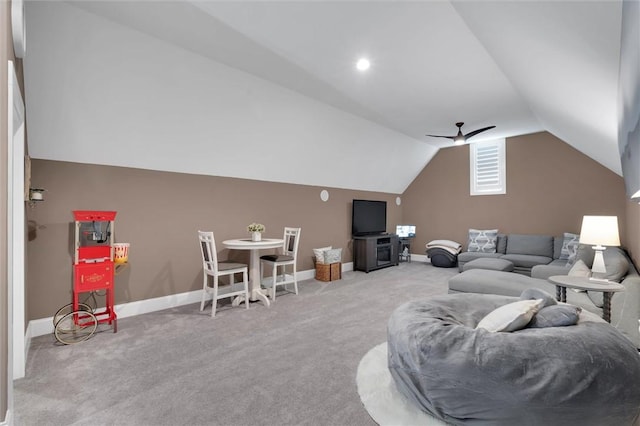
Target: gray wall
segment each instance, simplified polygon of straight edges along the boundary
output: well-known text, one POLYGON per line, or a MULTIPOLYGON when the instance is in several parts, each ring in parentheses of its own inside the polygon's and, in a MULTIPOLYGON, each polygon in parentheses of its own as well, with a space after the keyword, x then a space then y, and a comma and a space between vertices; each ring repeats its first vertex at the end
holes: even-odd
MULTIPOLYGON (((117 210, 116 240, 132 243, 129 270, 116 278, 116 303, 122 303, 194 290, 201 286, 201 267, 195 233, 198 229, 214 230, 218 241, 246 236, 246 224, 257 221, 267 225, 266 236, 280 236, 285 225, 303 227, 298 270, 313 269, 311 248, 329 245, 344 248, 343 262, 352 261, 350 234, 351 200, 357 198, 386 200, 388 204, 387 230, 393 232, 397 223, 415 223, 419 231, 411 251, 423 255, 425 243, 431 239, 446 238, 465 242, 467 229, 471 227, 498 227, 501 232, 559 234, 563 232, 579 232, 583 214, 610 214, 619 216, 623 245, 633 244, 638 239, 628 235, 626 224, 627 206, 622 178, 548 133, 539 133, 507 139, 507 194, 502 196, 469 196, 469 146, 442 149, 402 196, 402 205, 395 205, 396 194, 377 193, 328 188, 331 198, 325 203, 320 200, 320 187, 155 171, 34 159, 32 166, 32 185, 47 188, 46 200, 28 211, 29 222, 27 307, 29 319, 46 318, 70 300, 72 287, 70 226, 73 209, 117 210)), ((245 252, 230 252, 240 260, 247 261, 245 252)), ((222 256, 230 253, 219 247, 222 256)))
MULTIPOLYGON (((196 230, 210 230, 215 232, 219 252, 225 257, 230 253, 219 244, 226 239, 248 237, 246 226, 253 222, 263 223, 267 229, 264 237, 281 237, 285 226, 302 227, 299 251, 298 270, 313 269, 312 248, 330 245, 343 248, 343 262, 351 262, 351 201, 355 198, 385 200, 388 206, 387 227, 390 232, 402 221, 402 207, 395 204, 396 194, 391 194, 328 188, 330 197, 325 203, 320 198, 321 187, 155 171, 44 160, 32 160, 32 185, 46 189, 46 200, 27 210, 29 221, 27 307, 29 319, 45 318, 53 315, 58 308, 71 301, 72 267, 70 224, 73 220, 71 210, 116 210, 116 241, 131 243, 130 267, 116 278, 116 304, 201 289, 202 268, 196 230)), ((247 252, 231 252, 240 261, 248 262, 247 252)))
POLYGON ((506 139, 506 153, 507 193, 503 195, 469 196, 469 146, 454 147, 441 150, 403 194, 404 220, 416 224, 418 233, 416 244, 420 249, 431 239, 451 239, 466 245, 468 228, 490 229, 497 228, 503 233, 513 233, 559 235, 565 232, 579 233, 583 214, 618 215, 622 241, 626 244, 626 203, 622 178, 552 135, 544 132, 506 139))

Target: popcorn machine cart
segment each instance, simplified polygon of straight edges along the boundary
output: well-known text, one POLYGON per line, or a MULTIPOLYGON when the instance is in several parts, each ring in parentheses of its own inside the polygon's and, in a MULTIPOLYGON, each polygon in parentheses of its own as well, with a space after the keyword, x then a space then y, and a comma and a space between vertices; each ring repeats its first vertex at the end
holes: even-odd
POLYGON ((117 318, 114 308, 114 223, 117 211, 73 211, 75 222, 74 260, 73 269, 73 301, 58 311, 54 317, 55 336, 58 341, 65 344, 75 343, 88 339, 95 331, 99 323, 107 323, 112 325, 114 333, 117 332, 117 318), (80 293, 88 293, 95 299, 95 295, 105 296, 105 307, 95 310, 90 305, 80 302, 80 293))

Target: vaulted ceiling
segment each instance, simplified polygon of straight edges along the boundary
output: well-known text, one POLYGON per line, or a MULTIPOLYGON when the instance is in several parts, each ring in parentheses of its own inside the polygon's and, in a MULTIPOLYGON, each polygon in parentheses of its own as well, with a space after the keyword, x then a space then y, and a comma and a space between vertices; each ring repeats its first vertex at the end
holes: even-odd
POLYGON ((464 132, 491 125, 496 128, 476 136, 473 140, 507 137, 546 130, 613 171, 621 175, 617 138, 617 108, 621 10, 621 1, 498 1, 177 1, 90 1, 68 2, 74 6, 196 54, 260 78, 435 148, 452 146, 451 140, 427 137, 426 134, 454 135, 456 121, 465 121, 464 132), (355 62, 361 57, 368 57, 372 66, 366 73, 355 70, 355 62))

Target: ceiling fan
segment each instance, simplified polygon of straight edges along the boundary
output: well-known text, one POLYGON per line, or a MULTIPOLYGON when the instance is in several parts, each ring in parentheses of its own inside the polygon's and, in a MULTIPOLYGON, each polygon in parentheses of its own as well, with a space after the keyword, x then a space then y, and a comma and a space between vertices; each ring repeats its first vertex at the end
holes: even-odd
POLYGON ((459 145, 463 144, 470 138, 480 133, 496 127, 497 126, 491 126, 472 131, 466 134, 462 134, 461 128, 464 124, 464 122, 457 122, 456 125, 458 128, 458 134, 455 136, 430 135, 425 136, 453 139, 455 145, 459 145))

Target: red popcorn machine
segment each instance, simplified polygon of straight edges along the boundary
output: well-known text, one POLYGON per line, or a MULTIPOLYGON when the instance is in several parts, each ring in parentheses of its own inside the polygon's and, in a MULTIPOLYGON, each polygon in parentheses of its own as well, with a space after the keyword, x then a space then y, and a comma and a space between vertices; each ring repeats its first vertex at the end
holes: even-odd
POLYGON ((54 316, 54 333, 57 340, 64 344, 76 343, 87 339, 93 335, 99 323, 107 323, 113 327, 113 331, 117 333, 117 318, 114 308, 114 277, 115 273, 114 254, 114 223, 117 211, 72 211, 75 219, 75 231, 73 277, 73 301, 59 310, 54 316), (96 295, 105 297, 105 308, 95 309, 96 295), (80 303, 80 296, 83 292, 93 299, 93 306, 85 301, 80 303))

